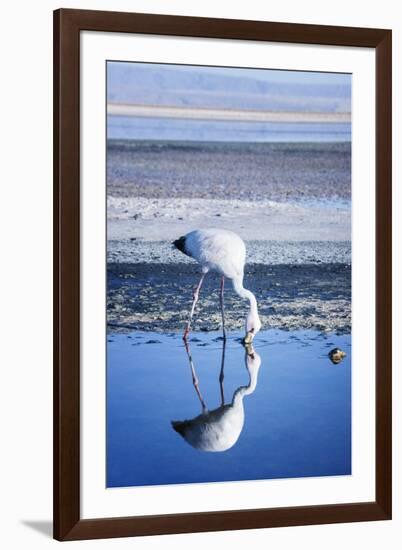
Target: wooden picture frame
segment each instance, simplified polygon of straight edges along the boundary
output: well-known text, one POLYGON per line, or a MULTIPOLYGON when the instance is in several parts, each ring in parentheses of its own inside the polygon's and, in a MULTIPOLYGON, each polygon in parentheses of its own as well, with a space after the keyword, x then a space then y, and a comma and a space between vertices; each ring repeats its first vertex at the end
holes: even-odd
POLYGON ((355 28, 268 22, 61 9, 54 12, 54 529, 54 537, 59 540, 69 540, 273 527, 297 525, 380 520, 390 519, 392 504, 391 479, 391 161, 391 30, 355 28), (246 510, 110 518, 106 519, 81 519, 80 514, 80 31, 93 31, 280 42, 374 48, 376 58, 376 344, 376 498, 372 502, 246 510))

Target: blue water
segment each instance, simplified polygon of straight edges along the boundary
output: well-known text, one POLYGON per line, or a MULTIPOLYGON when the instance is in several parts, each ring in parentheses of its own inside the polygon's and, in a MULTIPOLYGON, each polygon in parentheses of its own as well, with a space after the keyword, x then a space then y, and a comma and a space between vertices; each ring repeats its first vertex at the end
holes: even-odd
POLYGON ((287 123, 283 122, 277 123, 200 120, 183 120, 159 118, 149 118, 118 116, 109 115, 107 125, 109 139, 163 140, 197 141, 263 142, 351 142, 351 123, 287 123))
MULTIPOLYGON (((351 335, 325 335, 312 331, 287 331, 270 330, 258 334, 255 340, 253 359, 247 371, 245 349, 238 340, 240 334, 231 335, 225 350, 223 388, 224 402, 230 405, 234 391, 249 384, 251 371, 256 384, 254 390, 243 398, 244 424, 234 445, 222 452, 209 452, 195 448, 172 427, 171 420, 192 419, 202 412, 201 402, 193 383, 189 359, 180 336, 136 332, 128 335, 114 334, 108 337, 107 398, 107 487, 113 487, 318 476, 351 475, 351 335), (348 356, 336 366, 328 359, 328 350, 339 346, 348 356), (255 369, 257 357, 261 367, 255 369)), ((221 388, 219 378, 221 370, 222 342, 216 333, 197 333, 190 343, 190 351, 201 397, 209 411, 221 407, 221 388)))

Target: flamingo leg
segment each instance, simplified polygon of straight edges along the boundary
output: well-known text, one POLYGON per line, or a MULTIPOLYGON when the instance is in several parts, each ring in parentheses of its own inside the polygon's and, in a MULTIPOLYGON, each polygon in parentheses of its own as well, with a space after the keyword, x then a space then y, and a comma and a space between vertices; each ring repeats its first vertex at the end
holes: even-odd
POLYGON ((198 301, 199 296, 199 292, 206 274, 207 273, 203 273, 198 284, 193 293, 193 300, 191 309, 189 317, 183 336, 183 339, 186 343, 191 327, 191 323, 195 308, 196 304, 198 301))
POLYGON ((224 283, 225 279, 223 275, 221 279, 220 294, 220 302, 222 319, 222 323, 223 337, 224 341, 226 341, 226 331, 225 327, 224 308, 224 283))
POLYGON ((185 341, 185 347, 188 357, 191 370, 192 378, 192 382, 202 407, 202 411, 205 412, 207 411, 207 408, 199 388, 199 380, 196 374, 196 372, 194 366, 192 357, 189 346, 186 340, 185 341))
POLYGON ((221 406, 224 406, 224 388, 223 384, 224 378, 224 370, 225 358, 226 340, 224 340, 223 343, 220 374, 219 379, 220 386, 221 402, 221 406))

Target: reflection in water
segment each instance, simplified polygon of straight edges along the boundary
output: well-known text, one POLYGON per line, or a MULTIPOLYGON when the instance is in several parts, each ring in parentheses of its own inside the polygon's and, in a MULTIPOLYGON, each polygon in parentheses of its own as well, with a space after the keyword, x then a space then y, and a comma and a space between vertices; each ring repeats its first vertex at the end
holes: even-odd
POLYGON ((256 388, 258 372, 261 364, 261 358, 251 345, 245 346, 245 363, 249 376, 249 382, 247 386, 240 386, 234 392, 231 403, 225 405, 223 379, 224 381, 224 371, 226 340, 223 340, 221 367, 219 379, 221 399, 221 406, 209 412, 199 389, 199 381, 197 377, 191 353, 188 344, 185 345, 192 374, 193 384, 201 404, 202 413, 193 419, 181 421, 172 421, 172 426, 190 445, 199 450, 211 452, 219 452, 228 450, 235 445, 242 431, 244 424, 244 416, 243 397, 252 394, 256 388))
POLYGON ((170 421, 190 419, 204 412, 191 384, 191 364, 183 346, 181 335, 134 331, 127 334, 109 334, 107 373, 107 487, 120 487, 328 476, 351 475, 351 335, 324 334, 316 331, 285 331, 269 330, 260 332, 255 347, 263 365, 257 373, 259 357, 249 358, 245 369, 245 349, 237 342, 244 337, 243 331, 234 332, 226 345, 224 364, 224 382, 220 374, 222 355, 222 341, 216 344, 218 333, 199 333, 191 343, 195 369, 200 378, 198 390, 211 412, 205 411, 199 420, 208 429, 207 421, 216 407, 235 406, 232 395, 239 386, 246 386, 246 392, 251 392, 258 376, 258 386, 252 395, 243 399, 246 416, 242 430, 241 423, 228 446, 238 438, 236 443, 225 452, 201 452, 172 429, 170 421), (340 364, 332 365, 327 353, 335 348, 345 351, 346 355, 340 364), (219 377, 222 383, 222 392, 219 396, 219 377))

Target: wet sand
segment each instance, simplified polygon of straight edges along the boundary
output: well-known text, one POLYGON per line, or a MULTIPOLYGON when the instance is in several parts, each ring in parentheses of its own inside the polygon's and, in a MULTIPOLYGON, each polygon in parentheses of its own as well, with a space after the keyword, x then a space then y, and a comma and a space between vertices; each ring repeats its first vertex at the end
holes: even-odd
POLYGON ((123 140, 109 140, 107 166, 108 197, 141 197, 153 199, 167 198, 172 199, 195 198, 259 201, 263 200, 282 201, 312 199, 316 200, 351 199, 351 143, 234 143, 166 142, 123 140))
MULTIPOLYGON (((107 187, 108 331, 113 332, 139 330, 160 332, 182 332, 191 305, 192 291, 199 279, 200 269, 197 263, 172 248, 171 241, 196 228, 215 227, 235 230, 246 242, 247 254, 244 285, 255 292, 264 329, 277 328, 288 330, 309 329, 347 333, 351 328, 351 143, 231 143, 110 140, 108 144, 107 187)), ((218 275, 210 273, 206 278, 194 319, 194 330, 200 332, 220 331, 221 323, 218 294, 218 275)), ((242 329, 249 306, 234 293, 228 280, 226 287, 226 321, 228 330, 242 329)))
MULTIPOLYGON (((272 265, 252 264, 246 266, 244 285, 258 296, 260 318, 264 329, 279 328, 288 330, 301 329, 312 329, 325 332, 349 333, 351 328, 351 268, 349 264, 333 264, 289 265, 272 265)), ((108 295, 107 316, 109 332, 125 332, 135 330, 163 332, 178 332, 183 330, 192 301, 192 291, 200 276, 200 268, 195 264, 146 264, 108 263, 108 295)), ((196 309, 193 326, 195 331, 207 332, 220 330, 221 320, 219 301, 219 276, 210 272, 205 280, 196 309)), ((225 322, 228 330, 242 329, 249 304, 237 296, 228 281, 225 292, 225 322)))
MULTIPOLYGON (((258 264, 275 265, 288 264, 292 265, 329 264, 333 263, 351 265, 351 246, 349 241, 320 241, 246 241, 247 257, 247 264, 258 264)), ((169 240, 159 241, 148 241, 138 238, 132 238, 117 240, 109 240, 107 255, 109 263, 182 264, 195 265, 195 260, 181 253, 172 245, 172 241, 179 235, 187 233, 178 231, 169 240)))

